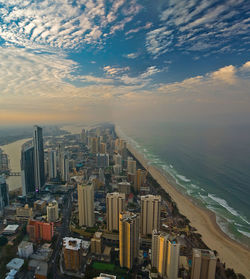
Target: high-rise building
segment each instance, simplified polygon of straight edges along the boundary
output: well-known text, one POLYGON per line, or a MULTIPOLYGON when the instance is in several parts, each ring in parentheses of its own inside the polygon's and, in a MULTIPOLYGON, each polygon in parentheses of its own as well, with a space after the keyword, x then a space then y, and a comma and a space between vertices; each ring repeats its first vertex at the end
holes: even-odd
POLYGON ((58 165, 59 169, 60 179, 65 182, 69 181, 69 156, 67 152, 65 152, 65 149, 63 144, 59 144, 58 147, 58 165))
POLYGON ((0 175, 0 214, 2 214, 4 209, 8 204, 9 206, 9 193, 8 184, 6 182, 4 175, 0 175))
POLYGON ((114 159, 115 165, 119 165, 122 166, 122 157, 119 153, 114 155, 114 159))
POLYGON ((122 212, 120 213, 119 222, 119 253, 120 265, 121 267, 125 267, 129 269, 131 269, 134 263, 138 256, 139 248, 139 215, 131 212, 122 212))
POLYGON ((59 216, 58 213, 58 204, 55 200, 51 202, 50 202, 47 207, 47 221, 50 222, 55 222, 57 221, 59 216))
POLYGON ((168 278, 178 279, 179 260, 180 248, 180 244, 175 242, 176 241, 168 241, 168 251, 167 270, 167 274, 168 278))
POLYGON ((55 179, 57 176, 57 159, 56 152, 57 151, 49 149, 51 150, 48 151, 48 173, 49 179, 55 179))
POLYGON ((96 155, 96 164, 98 168, 105 168, 109 167, 109 154, 107 153, 103 154, 99 153, 97 154, 96 155))
POLYGON ((128 174, 131 174, 136 175, 136 163, 135 159, 134 161, 132 157, 128 157, 127 160, 127 170, 128 174))
POLYGON ((153 230, 152 239, 152 257, 151 261, 152 267, 158 268, 157 269, 158 273, 161 277, 165 277, 173 279, 177 279, 178 277, 179 258, 180 244, 177 243, 173 241, 169 241, 169 235, 163 232, 160 232, 156 230, 153 230))
POLYGON ((101 154, 105 154, 107 151, 106 143, 101 142, 100 145, 100 152, 101 154))
POLYGON ((35 170, 34 165, 35 167, 34 156, 34 147, 32 146, 28 146, 28 147, 24 145, 22 148, 21 155, 21 168, 22 188, 22 195, 25 196, 29 193, 34 193, 36 189, 35 184, 36 186, 35 177, 35 170))
POLYGON ((51 242, 52 238, 54 234, 54 228, 53 223, 48 223, 40 221, 34 220, 29 220, 28 223, 27 227, 27 231, 29 235, 30 240, 34 242, 46 241, 51 242))
POLYGON ((92 184, 90 185, 82 185, 78 184, 78 199, 79 219, 79 226, 93 227, 95 222, 94 219, 94 189, 92 184))
POLYGON ((161 197, 159 196, 151 195, 147 195, 145 196, 141 196, 141 232, 142 236, 145 236, 152 235, 152 232, 154 229, 159 230, 160 226, 160 217, 161 197))
POLYGON ((45 184, 44 162, 44 156, 43 141, 43 137, 42 128, 38 126, 34 126, 33 133, 34 156, 35 182, 36 191, 40 191, 41 187, 45 184))
POLYGON ((147 172, 146 171, 141 169, 137 169, 136 173, 135 188, 136 191, 140 191, 141 187, 143 187, 145 184, 146 180, 146 176, 147 172))
POLYGON ((9 164, 8 155, 6 153, 5 154, 1 148, 0 149, 0 174, 9 171, 9 164))
POLYGON ((91 240, 91 253, 100 255, 101 253, 102 255, 102 232, 95 232, 94 236, 91 240))
POLYGON ((113 192, 115 193, 108 193, 106 197, 106 209, 107 227, 108 231, 118 231, 119 229, 119 219, 120 213, 124 211, 125 209, 125 194, 123 193, 113 192))
POLYGON ((99 151, 99 142, 97 137, 91 137, 90 140, 90 147, 89 145, 90 149, 90 153, 95 154, 97 154, 99 151))
POLYGON ((191 278, 192 279, 213 279, 215 278, 216 266, 216 262, 217 260, 215 256, 213 251, 204 249, 193 249, 192 265, 191 278))
POLYGON ((75 271, 79 271, 81 267, 82 253, 82 240, 80 239, 69 237, 65 237, 63 240, 63 255, 65 268, 66 270, 75 271))
POLYGON ((118 185, 118 192, 123 193, 127 195, 129 195, 131 192, 131 186, 129 182, 125 181, 121 182, 119 182, 118 185))
POLYGON ((87 134, 84 128, 83 128, 80 136, 81 138, 82 143, 85 144, 87 143, 87 134))

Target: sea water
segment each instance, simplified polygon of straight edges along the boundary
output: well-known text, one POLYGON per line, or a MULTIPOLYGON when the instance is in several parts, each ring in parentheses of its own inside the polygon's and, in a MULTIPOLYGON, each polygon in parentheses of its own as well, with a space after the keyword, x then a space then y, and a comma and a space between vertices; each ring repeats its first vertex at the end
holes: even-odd
POLYGON ((175 123, 160 123, 152 125, 139 123, 135 125, 120 125, 119 127, 130 143, 148 160, 149 164, 153 165, 163 171, 175 186, 184 194, 192 198, 194 202, 215 212, 217 222, 224 232, 234 239, 249 247, 250 247, 250 125, 207 125, 175 123))

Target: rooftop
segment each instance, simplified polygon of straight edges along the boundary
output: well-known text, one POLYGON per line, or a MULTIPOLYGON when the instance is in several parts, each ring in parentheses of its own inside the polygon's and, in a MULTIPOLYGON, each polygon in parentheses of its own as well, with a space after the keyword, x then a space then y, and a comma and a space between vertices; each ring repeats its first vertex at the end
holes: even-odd
POLYGON ((6 267, 11 270, 12 269, 19 270, 22 266, 24 264, 24 260, 19 258, 13 258, 7 265, 6 267))
POLYGON ((66 249, 73 250, 79 250, 81 248, 82 240, 77 238, 69 237, 65 237, 63 240, 63 245, 66 249))

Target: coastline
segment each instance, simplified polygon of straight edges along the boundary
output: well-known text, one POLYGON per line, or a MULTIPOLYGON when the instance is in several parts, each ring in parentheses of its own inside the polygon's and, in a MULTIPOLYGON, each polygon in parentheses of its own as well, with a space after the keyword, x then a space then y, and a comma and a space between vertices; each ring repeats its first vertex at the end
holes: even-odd
POLYGON ((221 262, 225 262, 227 268, 233 268, 235 272, 243 274, 246 278, 250 278, 250 269, 249 265, 250 261, 250 250, 241 244, 232 239, 222 231, 216 221, 216 214, 207 209, 204 209, 193 203, 189 198, 185 196, 178 190, 168 182, 167 178, 157 169, 153 166, 149 165, 146 159, 133 147, 129 144, 126 145, 128 149, 137 159, 145 169, 147 169, 152 176, 171 197, 176 203, 180 213, 186 216, 190 220, 190 224, 197 229, 198 233, 202 234, 202 239, 210 249, 217 251, 221 262))

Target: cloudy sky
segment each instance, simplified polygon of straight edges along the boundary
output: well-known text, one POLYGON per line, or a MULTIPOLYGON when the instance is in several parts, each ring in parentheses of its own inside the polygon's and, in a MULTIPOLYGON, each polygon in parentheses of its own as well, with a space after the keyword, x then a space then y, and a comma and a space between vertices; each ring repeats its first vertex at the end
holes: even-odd
POLYGON ((249 55, 250 37, 250 5, 248 0, 91 0, 0 0, 0 124, 72 122, 110 120, 116 121, 137 119, 154 120, 186 121, 226 119, 236 121, 243 121, 250 118, 250 59, 249 55))

